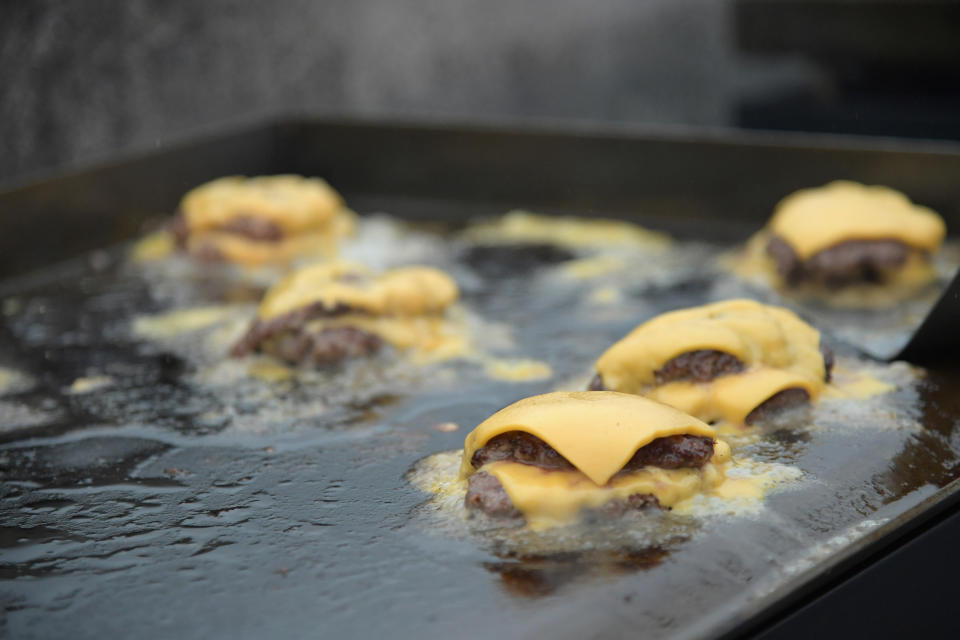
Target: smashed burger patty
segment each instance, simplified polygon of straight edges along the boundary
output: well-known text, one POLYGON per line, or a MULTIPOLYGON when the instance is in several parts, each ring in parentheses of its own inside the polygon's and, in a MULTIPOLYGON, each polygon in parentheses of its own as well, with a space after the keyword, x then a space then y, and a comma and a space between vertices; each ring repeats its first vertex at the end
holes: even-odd
POLYGON ((429 267, 403 267, 376 274, 359 265, 347 263, 335 263, 310 266, 296 271, 269 290, 247 332, 232 349, 231 355, 238 357, 260 350, 293 364, 323 364, 374 353, 388 342, 399 348, 411 347, 424 329, 421 325, 442 317, 444 312, 458 297, 458 287, 446 273, 429 267))
POLYGON ((651 505, 668 508, 698 492, 714 487, 723 477, 716 465, 728 460, 729 448, 716 440, 713 429, 701 421, 666 406, 641 397, 611 392, 555 392, 522 400, 494 414, 467 436, 460 474, 468 479, 465 507, 496 517, 524 517, 530 524, 559 523, 577 519, 584 511, 615 516, 651 505))
POLYGON ((197 258, 214 261, 224 261, 254 266, 271 263, 283 263, 302 255, 331 253, 340 238, 353 231, 354 214, 344 206, 342 198, 324 180, 291 175, 248 177, 238 176, 224 177, 197 187, 185 195, 171 224, 171 230, 179 246, 197 258))
POLYGON ((663 314, 641 325, 605 352, 597 362, 597 374, 590 384, 592 390, 606 389, 648 396, 710 422, 723 419, 736 423, 750 424, 787 407, 806 403, 817 397, 830 376, 833 361, 832 354, 821 346, 819 333, 788 310, 747 300, 732 300, 663 314))
POLYGON ((941 217, 930 209, 914 204, 901 193, 882 186, 865 186, 856 182, 836 181, 823 187, 798 191, 780 201, 768 226, 766 252, 774 260, 778 274, 789 287, 810 283, 834 289, 856 284, 883 284, 895 278, 910 265, 932 277, 928 267, 929 257, 938 251, 945 235, 945 226, 941 217))

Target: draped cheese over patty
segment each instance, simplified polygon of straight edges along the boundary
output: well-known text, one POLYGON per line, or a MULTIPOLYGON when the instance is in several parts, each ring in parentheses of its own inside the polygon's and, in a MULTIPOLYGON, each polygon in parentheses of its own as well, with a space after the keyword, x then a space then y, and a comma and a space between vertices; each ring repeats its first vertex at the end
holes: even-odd
POLYGON ((497 478, 514 505, 534 528, 571 521, 584 509, 599 509, 612 500, 628 500, 631 495, 653 495, 660 507, 669 508, 699 493, 710 491, 722 482, 723 474, 720 465, 730 459, 729 446, 717 440, 713 459, 701 468, 664 469, 651 466, 615 476, 605 485, 599 486, 580 471, 558 470, 546 470, 531 465, 507 461, 498 461, 485 466, 483 470, 497 478))
POLYGON ((179 205, 182 227, 182 241, 189 252, 199 255, 213 255, 230 262, 254 266, 275 263, 285 263, 306 255, 333 255, 340 239, 354 230, 355 214, 344 206, 342 198, 324 180, 291 175, 248 177, 239 176, 224 177, 197 187, 186 194, 179 205))
POLYGON ((752 300, 737 299, 662 314, 641 325, 607 350, 597 362, 597 369, 608 388, 635 394, 643 387, 655 383, 655 372, 676 356, 696 350, 716 350, 735 356, 748 367, 761 366, 790 371, 813 381, 823 380, 825 373, 819 333, 789 310, 762 304, 752 300))
POLYGON ((457 300, 459 293, 456 283, 445 273, 435 268, 416 266, 398 268, 379 274, 374 274, 361 265, 342 262, 309 266, 296 271, 270 289, 260 306, 258 314, 262 320, 268 320, 318 303, 330 311, 343 307, 369 315, 386 315, 409 316, 441 313, 457 300))
POLYGON ((941 217, 931 209, 914 204, 902 193, 883 186, 868 186, 848 181, 835 181, 823 187, 799 190, 783 199, 778 205, 768 226, 770 231, 787 242, 802 260, 844 241, 895 240, 922 252, 932 253, 938 250, 945 235, 945 225, 941 217))
POLYGON ((551 446, 587 478, 598 486, 605 485, 633 456, 637 450, 658 438, 676 435, 689 435, 715 438, 716 431, 704 422, 667 406, 639 396, 606 391, 589 392, 555 392, 524 399, 497 412, 474 429, 466 438, 461 473, 465 478, 474 472, 471 462, 474 453, 495 436, 514 431, 529 433, 551 446))
POLYGON ((344 211, 343 199, 324 180, 293 175, 277 175, 256 177, 232 176, 224 177, 197 187, 186 194, 181 202, 180 208, 191 232, 200 232, 219 228, 239 218, 252 217, 268 221, 289 234, 321 229, 344 211))
POLYGON ((788 310, 743 299, 727 301, 666 313, 639 326, 605 352, 595 365, 606 389, 644 395, 706 420, 725 419, 735 423, 742 423, 753 409, 777 393, 792 388, 802 388, 814 399, 824 388, 826 373, 819 332, 788 310), (657 384, 656 372, 678 355, 700 350, 714 350, 735 356, 743 365, 744 371, 719 376, 709 382, 679 381, 657 384))

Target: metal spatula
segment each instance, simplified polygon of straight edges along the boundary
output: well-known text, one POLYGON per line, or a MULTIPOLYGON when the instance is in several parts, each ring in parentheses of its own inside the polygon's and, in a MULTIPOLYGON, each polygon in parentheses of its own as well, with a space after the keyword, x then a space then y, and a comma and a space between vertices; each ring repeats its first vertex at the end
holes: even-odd
POLYGON ((944 362, 949 360, 956 361, 960 355, 960 271, 958 271, 932 308, 910 338, 906 345, 891 357, 879 357, 885 360, 902 360, 917 364, 925 365, 944 362))

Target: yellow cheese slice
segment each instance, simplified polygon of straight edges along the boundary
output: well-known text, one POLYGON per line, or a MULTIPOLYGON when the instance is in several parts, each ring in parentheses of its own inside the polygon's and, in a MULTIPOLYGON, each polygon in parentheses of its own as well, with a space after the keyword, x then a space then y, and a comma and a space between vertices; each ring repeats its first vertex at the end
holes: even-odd
POLYGON ((428 267, 406 267, 395 269, 376 275, 360 265, 347 263, 335 263, 308 266, 295 272, 271 288, 261 304, 258 313, 261 319, 267 320, 319 302, 330 309, 342 304, 373 315, 415 315, 440 313, 455 301, 459 293, 456 283, 444 272, 428 267))
POLYGON ((613 499, 625 500, 632 494, 649 494, 656 497, 661 507, 669 508, 694 495, 712 489, 722 481, 723 475, 718 466, 730 459, 729 446, 718 440, 713 458, 700 469, 665 469, 649 466, 639 470, 615 475, 605 486, 600 486, 578 470, 546 470, 530 465, 508 461, 500 461, 485 465, 482 469, 498 479, 515 507, 523 514, 531 528, 565 523, 575 519, 584 509, 599 508, 613 499))
POLYGON ((779 203, 769 224, 770 230, 788 242, 801 259, 805 259, 840 242, 850 240, 898 240, 916 249, 932 253, 939 249, 946 231, 943 219, 931 209, 913 204, 903 193, 881 186, 869 186, 847 181, 837 181, 820 188, 804 189, 787 196, 779 203))
POLYGON ((745 299, 737 299, 666 313, 641 325, 606 351, 595 364, 607 388, 629 393, 642 393, 645 387, 655 384, 655 372, 673 358, 685 352, 714 349, 736 356, 748 368, 761 365, 787 369, 812 378, 823 378, 825 373, 822 355, 819 350, 820 333, 788 310, 745 299))
POLYGON ((277 175, 253 177, 235 176, 224 177, 197 187, 186 194, 181 202, 180 207, 191 233, 218 228, 240 217, 253 217, 270 221, 288 233, 293 234, 308 230, 321 229, 332 219, 345 211, 342 198, 324 180, 293 175, 277 175))
POLYGON ((768 368, 760 368, 733 375, 723 376, 707 383, 698 383, 687 381, 678 381, 643 389, 643 395, 708 421, 725 420, 733 424, 742 424, 749 413, 777 393, 792 388, 801 388, 807 391, 812 399, 818 398, 825 385, 822 379, 811 378, 795 372, 768 368))
POLYGON ((607 391, 588 392, 554 392, 524 399, 497 412, 473 430, 466 438, 461 473, 464 478, 474 472, 470 461, 475 451, 497 435, 513 431, 526 432, 546 442, 597 485, 603 485, 626 464, 638 449, 658 438, 685 434, 715 438, 716 433, 712 427, 673 408, 639 396, 607 391))
POLYGON ((749 413, 776 394, 789 388, 801 388, 806 390, 812 399, 817 398, 825 385, 822 378, 812 378, 790 371, 764 368, 733 376, 726 376, 715 380, 712 386, 712 404, 718 416, 736 424, 742 424, 749 413))
POLYGON ((325 233, 310 232, 286 237, 282 240, 271 242, 264 242, 225 232, 210 231, 191 235, 187 240, 187 250, 192 253, 200 253, 206 246, 215 249, 226 261, 255 267, 273 263, 289 262, 300 256, 311 254, 322 256, 333 256, 336 249, 338 236, 325 233))

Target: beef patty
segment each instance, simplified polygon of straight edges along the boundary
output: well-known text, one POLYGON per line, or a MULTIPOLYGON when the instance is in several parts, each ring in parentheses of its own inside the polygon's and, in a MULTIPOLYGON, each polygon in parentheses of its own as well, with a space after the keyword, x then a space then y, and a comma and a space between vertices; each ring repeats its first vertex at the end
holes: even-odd
MULTIPOLYGON (((488 463, 498 461, 514 461, 549 469, 574 469, 573 465, 547 443, 533 435, 518 431, 512 431, 493 437, 471 457, 471 465, 477 470, 488 463)), ((659 438, 640 448, 624 466, 622 471, 633 471, 649 465, 669 469, 702 467, 713 455, 713 438, 687 435, 677 435, 659 438)))
POLYGON ((852 240, 841 242, 818 252, 805 260, 801 259, 787 241, 776 235, 770 235, 766 250, 776 263, 778 272, 790 286, 794 286, 806 282, 821 284, 833 289, 859 283, 883 284, 891 273, 903 266, 913 249, 898 240, 852 240))
POLYGON ((736 356, 717 350, 695 350, 680 354, 670 360, 654 373, 656 384, 662 384, 675 381, 689 380, 699 382, 708 382, 719 376, 742 372, 745 366, 736 356))
POLYGON ((354 310, 350 306, 339 304, 331 308, 326 307, 321 301, 267 320, 256 319, 245 334, 231 349, 231 357, 241 357, 258 349, 268 341, 283 334, 306 334, 304 327, 310 320, 339 316, 354 310))
POLYGON ((359 328, 350 326, 344 326, 324 329, 318 332, 310 332, 302 330, 292 330, 263 345, 263 350, 281 359, 294 364, 332 364, 348 358, 360 357, 376 353, 383 345, 383 340, 377 335, 359 328))

